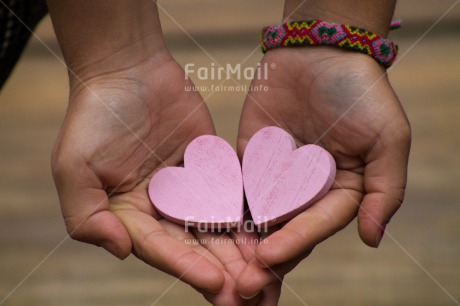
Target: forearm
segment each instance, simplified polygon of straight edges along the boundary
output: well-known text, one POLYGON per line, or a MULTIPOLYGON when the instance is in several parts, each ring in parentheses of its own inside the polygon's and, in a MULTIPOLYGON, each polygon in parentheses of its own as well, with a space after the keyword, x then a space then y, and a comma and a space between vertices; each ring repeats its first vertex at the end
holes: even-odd
POLYGON ((56 34, 67 64, 74 73, 81 75, 103 73, 126 68, 146 59, 153 54, 164 48, 163 38, 156 5, 154 1, 148 0, 118 0, 114 1, 100 0, 85 1, 81 0, 47 0, 56 34))
POLYGON ((360 27, 384 37, 388 34, 389 25, 393 16, 396 0, 311 0, 307 1, 301 0, 285 0, 284 17, 285 21, 300 20, 317 19, 344 24, 351 24, 360 27))

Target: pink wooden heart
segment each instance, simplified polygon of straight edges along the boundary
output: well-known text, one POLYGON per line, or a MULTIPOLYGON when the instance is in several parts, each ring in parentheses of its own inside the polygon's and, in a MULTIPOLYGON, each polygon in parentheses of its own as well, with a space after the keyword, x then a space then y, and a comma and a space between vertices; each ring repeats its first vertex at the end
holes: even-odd
POLYGON ((297 149, 294 139, 285 131, 277 127, 266 127, 257 132, 250 140, 244 152, 242 171, 245 193, 254 223, 259 226, 263 224, 273 225, 288 220, 315 203, 327 193, 331 186, 335 177, 336 167, 333 157, 324 149, 316 145, 306 145, 297 149))
POLYGON ((224 228, 237 226, 242 222, 243 210, 243 187, 240 163, 236 154, 231 146, 224 140, 216 136, 205 135, 196 138, 187 147, 184 154, 184 167, 168 167, 161 170, 152 177, 149 186, 149 195, 158 212, 167 219, 177 223, 189 226, 200 226, 200 228, 224 228))

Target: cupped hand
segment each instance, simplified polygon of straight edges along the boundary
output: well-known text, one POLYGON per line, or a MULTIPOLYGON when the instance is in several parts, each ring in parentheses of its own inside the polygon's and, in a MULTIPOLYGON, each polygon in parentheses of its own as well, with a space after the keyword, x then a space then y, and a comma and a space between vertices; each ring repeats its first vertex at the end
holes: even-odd
POLYGON ((150 57, 127 67, 124 62, 119 70, 116 66, 121 60, 104 59, 97 63, 104 70, 85 67, 84 71, 99 72, 78 77, 71 74, 69 107, 52 156, 52 168, 68 233, 73 239, 101 246, 119 258, 124 258, 132 253, 150 265, 181 279, 198 290, 212 303, 218 305, 255 304, 261 300, 261 295, 249 301, 242 299, 235 289, 235 280, 247 263, 238 246, 230 242, 233 238, 226 234, 212 233, 194 233, 161 217, 154 209, 148 197, 147 188, 149 180, 154 173, 163 167, 181 165, 186 147, 196 136, 215 133, 211 117, 201 97, 197 92, 184 90, 193 85, 184 76, 184 72, 166 50, 160 50, 150 57))
POLYGON ((268 79, 254 79, 251 86, 260 90, 249 92, 242 111, 238 138, 238 152, 241 157, 251 136, 261 128, 273 125, 280 126, 292 135, 299 146, 314 143, 326 148, 334 156, 337 166, 336 178, 329 193, 321 200, 291 220, 282 225, 257 246, 253 259, 238 278, 237 287, 242 294, 250 296, 258 292, 268 285, 278 281, 312 251, 315 246, 346 226, 357 216, 359 234, 364 243, 372 247, 378 247, 386 226, 403 201, 407 172, 407 167, 410 144, 410 126, 401 105, 390 84, 384 69, 368 56, 327 46, 304 48, 282 48, 270 51, 263 57, 261 67, 275 67, 268 72, 268 79))

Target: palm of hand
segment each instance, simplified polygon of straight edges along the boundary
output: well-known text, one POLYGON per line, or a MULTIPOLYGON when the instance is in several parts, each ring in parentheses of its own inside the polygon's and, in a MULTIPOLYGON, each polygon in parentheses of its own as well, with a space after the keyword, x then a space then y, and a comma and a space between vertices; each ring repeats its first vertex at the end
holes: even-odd
MULTIPOLYGON (((273 267, 272 271, 282 276, 308 254, 314 246, 347 225, 358 213, 359 231, 364 243, 375 247, 381 237, 382 228, 402 202, 405 180, 410 138, 409 125, 399 102, 390 85, 383 69, 371 57, 327 47, 309 48, 282 48, 268 52, 261 61, 270 67, 275 63, 275 68, 269 71, 267 80, 253 80, 253 88, 267 88, 267 91, 253 91, 248 94, 241 117, 238 141, 238 151, 241 157, 248 141, 253 134, 265 126, 278 125, 293 135, 299 145, 314 143, 321 145, 333 155, 337 164, 337 175, 331 190, 325 198, 289 222, 268 238, 268 244, 260 245, 256 251, 258 261, 273 267)), ((254 266, 248 268, 239 279, 237 286, 247 294, 258 290, 275 279, 254 266), (256 281, 251 276, 256 270, 265 276, 256 281)))

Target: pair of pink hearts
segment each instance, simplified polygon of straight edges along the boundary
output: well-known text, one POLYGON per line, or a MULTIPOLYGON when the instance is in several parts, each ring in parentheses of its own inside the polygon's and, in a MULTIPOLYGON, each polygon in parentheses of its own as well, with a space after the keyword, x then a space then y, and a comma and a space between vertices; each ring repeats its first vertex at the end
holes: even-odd
POLYGON ((317 145, 306 145, 297 149, 293 137, 279 127, 266 127, 259 131, 250 139, 243 157, 242 167, 232 147, 224 140, 216 136, 206 135, 198 137, 189 144, 184 155, 184 167, 168 167, 161 170, 152 177, 149 186, 149 195, 158 212, 171 221, 189 226, 201 226, 225 228, 236 227, 243 221, 243 185, 252 218, 257 226, 264 224, 273 225, 288 220, 315 203, 328 192, 335 177, 336 168, 334 159, 327 151, 317 145))

